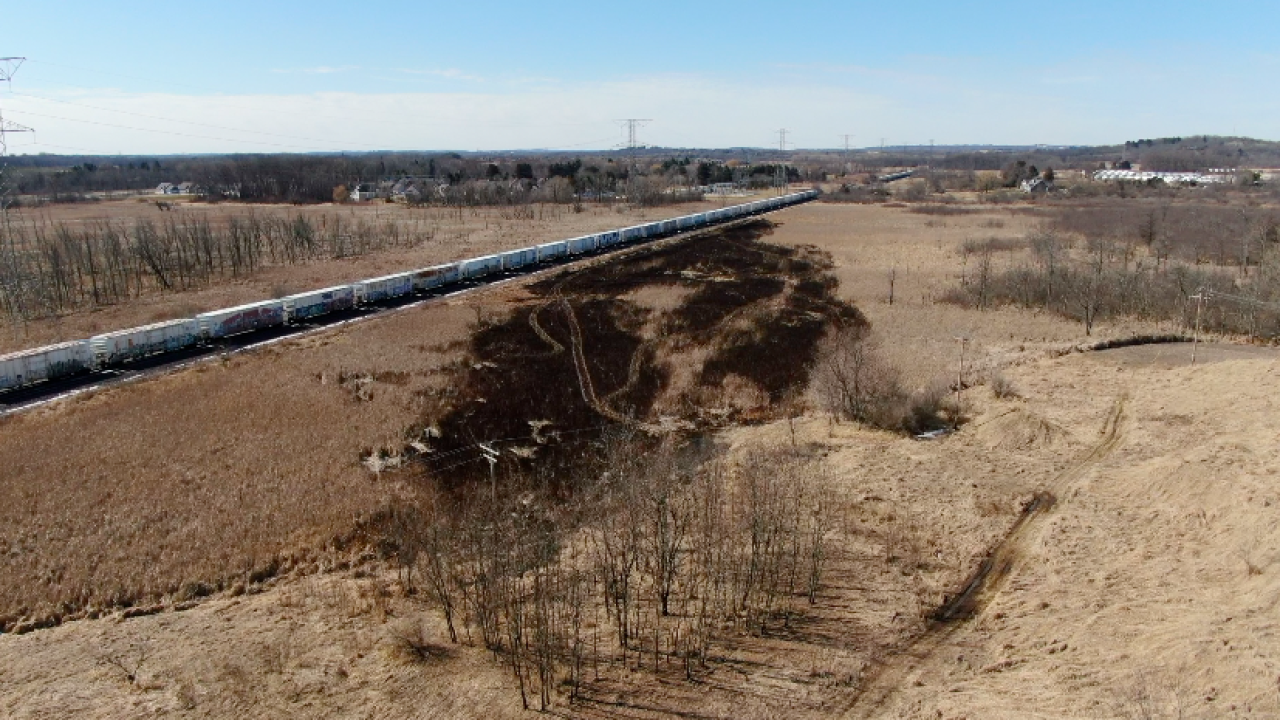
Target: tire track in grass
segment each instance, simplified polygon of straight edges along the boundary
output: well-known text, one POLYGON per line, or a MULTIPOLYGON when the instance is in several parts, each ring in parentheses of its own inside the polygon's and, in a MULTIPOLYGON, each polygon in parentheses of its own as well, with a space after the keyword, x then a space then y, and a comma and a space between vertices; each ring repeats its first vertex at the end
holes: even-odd
POLYGON ((867 671, 863 685, 855 694, 844 717, 869 719, 884 710, 900 688, 919 678, 930 660, 969 625, 968 621, 980 617, 1021 561, 1026 558, 1042 519, 1058 504, 1058 497, 1069 498, 1086 471, 1111 454, 1123 441, 1124 409, 1128 398, 1122 395, 1114 403, 1103 425, 1100 440, 1079 458, 1052 478, 1047 489, 1039 491, 1024 505, 1022 513, 1004 538, 992 549, 966 581, 962 590, 937 609, 930 617, 924 630, 901 646, 872 661, 872 667, 867 671))

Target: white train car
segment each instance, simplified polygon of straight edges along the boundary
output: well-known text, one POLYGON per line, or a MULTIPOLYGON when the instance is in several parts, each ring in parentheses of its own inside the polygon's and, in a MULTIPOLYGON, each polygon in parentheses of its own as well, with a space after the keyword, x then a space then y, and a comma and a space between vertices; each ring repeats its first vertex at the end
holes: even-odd
POLYGON ((597 248, 597 236, 592 235, 570 239, 566 241, 569 254, 575 255, 593 251, 597 248))
POLYGON ((502 258, 496 254, 465 260, 460 263, 460 279, 469 280, 502 271, 502 258))
POLYGON ((538 245, 535 249, 537 253, 537 258, 538 262, 546 262, 564 257, 569 253, 568 245, 568 241, 558 241, 538 245))
POLYGON ((0 355, 0 390, 8 390, 43 381, 52 380, 88 371, 94 367, 88 341, 80 340, 0 355))
POLYGON ((416 291, 425 291, 456 282, 460 279, 460 263, 451 263, 417 270, 413 272, 413 286, 416 291))
POLYGON ((536 247, 529 247, 505 252, 499 254, 502 264, 502 270, 512 270, 535 264, 538 260, 538 255, 536 247))
POLYGON ((284 298, 286 317, 290 323, 318 316, 349 309, 355 306, 355 292, 353 286, 343 285, 292 295, 284 298))
POLYGON ((402 296, 412 293, 414 285, 412 272, 405 272, 363 280, 352 284, 357 304, 371 303, 402 296))
POLYGON ((259 302, 203 313, 192 319, 166 322, 99 335, 86 340, 65 343, 0 356, 0 391, 93 370, 150 355, 178 350, 204 340, 212 340, 346 309, 356 305, 410 294, 537 263, 591 252, 604 247, 675 233, 726 220, 745 217, 810 200, 819 194, 814 190, 807 190, 711 211, 698 213, 471 259, 289 296, 283 299, 259 302))
POLYGON ((179 319, 97 335, 88 340, 95 366, 102 367, 130 361, 165 352, 171 352, 194 346, 199 340, 199 327, 195 319, 179 319))
POLYGON ((200 314, 195 317, 201 338, 208 340, 220 338, 260 329, 284 324, 286 317, 284 299, 278 299, 247 304, 200 314))

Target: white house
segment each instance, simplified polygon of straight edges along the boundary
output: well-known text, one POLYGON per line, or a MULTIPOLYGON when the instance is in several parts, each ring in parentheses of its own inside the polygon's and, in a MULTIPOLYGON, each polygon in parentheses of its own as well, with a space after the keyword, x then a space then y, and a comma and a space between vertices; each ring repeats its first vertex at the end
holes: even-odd
POLYGON ((375 185, 371 183, 358 183, 353 186, 349 193, 349 198, 354 201, 363 201, 375 199, 378 195, 377 189, 375 185))

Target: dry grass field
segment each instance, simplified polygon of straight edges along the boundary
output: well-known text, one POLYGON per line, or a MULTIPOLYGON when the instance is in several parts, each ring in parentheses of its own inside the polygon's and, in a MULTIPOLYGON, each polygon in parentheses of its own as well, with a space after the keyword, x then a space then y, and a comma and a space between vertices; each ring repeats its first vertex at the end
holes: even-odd
POLYGON ((17 225, 49 228, 62 223, 73 231, 98 227, 107 222, 128 229, 138 218, 157 223, 176 218, 185 223, 205 221, 213 228, 225 227, 230 218, 252 214, 290 219, 301 216, 317 226, 337 219, 349 226, 394 227, 398 233, 419 238, 413 244, 348 258, 316 260, 302 265, 267 265, 247 277, 179 292, 148 292, 128 302, 32 320, 21 327, 11 327, 6 318, 0 326, 0 353, 85 337, 99 333, 197 313, 405 270, 721 207, 724 203, 716 201, 650 208, 615 205, 584 204, 580 214, 567 205, 459 208, 412 208, 400 204, 372 203, 305 206, 180 203, 168 214, 157 210, 153 203, 129 199, 86 204, 46 206, 13 213, 17 225))
MULTIPOLYGON (((1021 237, 1035 216, 999 210, 941 218, 894 207, 813 204, 778 212, 770 243, 813 246, 832 255, 839 294, 866 315, 889 358, 913 387, 957 380, 964 348, 963 402, 972 421, 953 434, 928 442, 828 421, 822 414, 725 428, 716 437, 730 460, 773 448, 801 448, 809 458, 833 522, 827 533, 828 565, 814 603, 789 630, 762 634, 734 626, 713 642, 710 667, 690 683, 678 664, 644 655, 591 667, 580 703, 558 698, 554 713, 578 718, 755 717, 1280 717, 1280 654, 1277 641, 1280 433, 1275 406, 1280 355, 1266 348, 1201 347, 1195 367, 1181 344, 1063 354, 1084 342, 1167 329, 1134 322, 1102 324, 1087 339, 1081 324, 1048 314, 1008 309, 981 311, 935 302, 965 271, 960 250, 966 241, 1021 237), (994 549, 998 567, 961 620, 928 620, 994 549), (998 370, 1015 390, 997 399, 987 382, 998 370), (1054 498, 1019 523, 1020 511, 1037 492, 1054 498)), ((188 582, 234 567, 241 583, 185 609, 124 619, 125 612, 0 639, 0 702, 13 717, 512 717, 522 714, 516 681, 501 661, 474 645, 452 646, 435 606, 405 593, 394 570, 323 546, 396 497, 418 491, 402 474, 372 472, 358 461, 363 450, 399 447, 421 411, 420 393, 437 386, 479 312, 502 318, 532 296, 510 286, 410 311, 47 408, 0 424, 0 460, 8 503, 0 515, 0 598, 9 608, 78 591, 105 605, 114 589, 144 578, 168 610, 205 592, 188 582), (268 577, 260 565, 273 557, 297 558, 297 572, 268 577)), ((688 294, 642 290, 629 297, 647 307, 676 308, 688 294)))

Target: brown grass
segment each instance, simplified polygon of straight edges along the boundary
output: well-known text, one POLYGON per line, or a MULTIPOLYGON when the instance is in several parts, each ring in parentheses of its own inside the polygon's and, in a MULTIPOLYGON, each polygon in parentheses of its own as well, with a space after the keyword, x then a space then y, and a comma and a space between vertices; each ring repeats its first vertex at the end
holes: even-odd
POLYGON ((342 534, 405 489, 372 476, 360 462, 361 453, 384 448, 398 453, 406 441, 402 433, 415 416, 415 395, 433 384, 433 369, 451 356, 440 345, 463 337, 473 312, 460 302, 433 306, 229 359, 4 420, 0 453, 6 496, 11 499, 0 507, 0 616, 8 626, 22 618, 37 621, 123 604, 179 600, 270 576, 342 534), (358 386, 346 379, 369 378, 358 386))
MULTIPOLYGON (((726 431, 717 437, 733 454, 792 444, 813 453, 825 485, 824 504, 840 521, 831 531, 831 564, 818 601, 789 634, 727 635, 715 645, 714 672, 700 683, 685 683, 678 665, 603 663, 585 706, 555 708, 565 716, 833 717, 1025 717, 1030 709, 1053 718, 1127 714, 1138 674, 1178 678, 1178 696, 1196 716, 1280 714, 1275 678, 1276 559, 1256 549, 1276 546, 1274 354, 1213 357, 1213 363, 1187 367, 1185 348, 1125 348, 1086 355, 1057 353, 1084 340, 1079 323, 1011 310, 981 312, 933 303, 933 293, 955 280, 954 264, 964 240, 992 235, 983 213, 928 228, 927 217, 876 206, 811 205, 782 212, 772 242, 818 245, 834 253, 841 294, 862 308, 884 339, 886 353, 912 385, 956 377, 962 335, 972 382, 1000 366, 1022 397, 1000 401, 984 388, 965 391, 975 422, 945 440, 923 443, 810 417, 726 431), (1060 501, 1038 524, 985 613, 945 633, 921 636, 925 618, 1006 532, 1022 498, 1047 485, 1060 501), (1129 397, 1109 454, 1088 456, 1117 397, 1129 397), (902 681, 867 706, 859 693, 873 682, 903 667, 902 681), (897 267, 897 301, 887 304, 886 272, 897 267)), ((377 505, 370 495, 398 491, 348 465, 353 452, 395 439, 413 391, 430 381, 413 373, 422 333, 433 343, 460 336, 475 312, 456 306, 443 332, 432 326, 433 310, 324 335, 367 361, 321 347, 278 358, 268 353, 63 405, 3 426, 0 461, 22 463, 43 482, 19 481, 25 500, 0 510, 6 550, 0 588, 40 580, 26 569, 69 567, 90 582, 89 553, 112 545, 86 480, 101 466, 154 473, 159 480, 95 479, 147 499, 95 496, 138 527, 154 521, 185 532, 162 508, 185 508, 184 522, 235 546, 235 534, 206 522, 197 502, 174 503, 186 479, 204 471, 209 488, 233 488, 268 477, 247 469, 265 462, 296 475, 274 485, 323 520, 377 505), (348 389, 312 380, 319 369, 378 377, 377 371, 412 373, 406 385, 373 382, 373 400, 357 401, 348 389), (308 424, 309 432, 280 428, 271 416, 296 412, 303 408, 358 408, 350 427, 308 424), (330 474, 311 473, 303 461, 283 456, 273 433, 285 433, 330 474), (145 425, 111 431, 107 421, 134 396, 145 425), (125 461, 140 440, 160 443, 166 454, 125 461), (117 446, 78 434, 81 428, 111 432, 117 446), (327 506, 301 494, 328 482, 327 506), (268 362, 282 371, 268 378, 249 371, 268 362), (209 408, 215 422, 201 423, 192 408, 209 408), (163 436, 171 427, 199 451, 163 436), (238 393, 234 402, 212 393, 221 387, 238 393)), ((447 641, 433 609, 398 595, 385 575, 358 577, 348 572, 288 580, 258 596, 213 599, 185 613, 142 616, 125 622, 83 622, 22 636, 0 636, 6 679, 0 701, 16 714, 169 715, 189 706, 209 718, 287 713, 511 717, 520 713, 512 674, 481 651, 467 646, 440 662, 413 661, 394 646, 402 634, 425 647, 447 641), (154 648, 140 676, 153 690, 140 692, 97 664, 100 648, 124 650, 142 638, 154 648), (425 622, 421 635, 397 619, 425 622)), ((294 538, 325 533, 271 492, 252 492, 238 505, 209 492, 197 498, 222 503, 218 518, 264 535, 267 514, 294 538)), ((182 575, 184 559, 152 554, 159 583, 182 575)), ((1019 237, 1033 219, 1005 213, 1007 236, 1019 237)), ((1128 334, 1128 325, 1103 324, 1107 337, 1128 334)))

